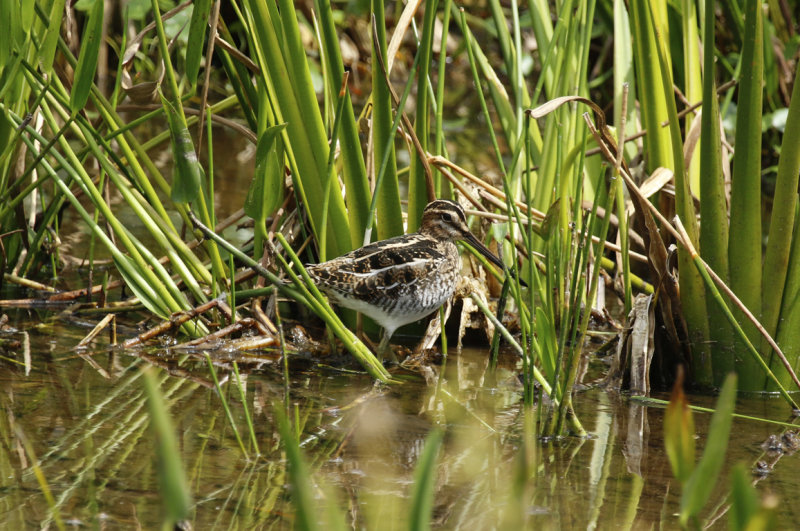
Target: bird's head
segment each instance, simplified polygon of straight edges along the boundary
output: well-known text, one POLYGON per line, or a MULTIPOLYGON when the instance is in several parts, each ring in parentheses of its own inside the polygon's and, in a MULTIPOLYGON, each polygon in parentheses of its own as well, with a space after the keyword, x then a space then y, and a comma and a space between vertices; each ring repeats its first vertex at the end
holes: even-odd
POLYGON ((419 232, 440 240, 454 241, 463 240, 482 254, 490 261, 502 269, 505 269, 504 264, 472 234, 467 224, 465 213, 461 206, 454 201, 439 199, 431 202, 426 206, 423 212, 419 232))
POLYGON ((426 206, 423 212, 419 231, 438 240, 464 240, 471 234, 466 221, 466 217, 464 211, 460 205, 453 201, 440 199, 431 202, 426 206))

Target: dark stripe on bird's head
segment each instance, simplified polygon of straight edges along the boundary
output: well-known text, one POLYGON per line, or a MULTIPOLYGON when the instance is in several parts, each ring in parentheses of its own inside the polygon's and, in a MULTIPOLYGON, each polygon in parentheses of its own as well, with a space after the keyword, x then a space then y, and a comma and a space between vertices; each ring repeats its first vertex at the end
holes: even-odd
POLYGON ((428 235, 438 240, 451 240, 461 239, 463 233, 468 233, 469 229, 466 222, 466 217, 462 207, 453 201, 440 199, 430 202, 423 211, 420 227, 420 232, 428 235))
POLYGON ((438 239, 461 240, 465 241, 482 254, 492 263, 504 270, 505 266, 502 261, 487 248, 470 231, 467 225, 464 211, 458 203, 448 200, 439 199, 428 204, 424 210, 420 231, 438 239))
POLYGON ((454 221, 457 219, 461 220, 465 225, 467 221, 463 208, 457 203, 455 201, 442 199, 438 199, 429 203, 425 208, 423 212, 423 220, 426 216, 427 213, 429 215, 435 212, 440 216, 446 213, 448 213, 454 216, 454 221))

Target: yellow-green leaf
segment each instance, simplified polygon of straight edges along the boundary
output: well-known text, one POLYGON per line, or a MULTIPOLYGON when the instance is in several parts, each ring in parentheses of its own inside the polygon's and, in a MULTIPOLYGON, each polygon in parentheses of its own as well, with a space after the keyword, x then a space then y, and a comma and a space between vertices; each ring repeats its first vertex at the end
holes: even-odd
POLYGON ((256 155, 256 162, 255 173, 244 206, 245 213, 255 219, 267 218, 283 201, 284 163, 284 148, 280 133, 284 128, 286 124, 281 124, 266 129, 259 140, 256 155))
POLYGON ((688 480, 694 468, 695 454, 695 444, 694 439, 695 431, 692 413, 682 387, 683 383, 683 373, 680 372, 673 387, 669 403, 664 416, 664 444, 674 476, 683 484, 688 480))
POLYGON ((200 164, 185 120, 172 104, 162 96, 162 103, 167 116, 174 158, 173 175, 173 181, 171 193, 171 199, 177 203, 187 203, 196 199, 200 192, 203 181, 204 172, 200 164))
POLYGON ((709 498, 714 488, 723 465, 728 443, 736 398, 737 378, 735 373, 730 373, 722 386, 709 427, 707 441, 701 458, 684 487, 681 499, 681 507, 680 520, 684 525, 691 518, 697 516, 709 498))

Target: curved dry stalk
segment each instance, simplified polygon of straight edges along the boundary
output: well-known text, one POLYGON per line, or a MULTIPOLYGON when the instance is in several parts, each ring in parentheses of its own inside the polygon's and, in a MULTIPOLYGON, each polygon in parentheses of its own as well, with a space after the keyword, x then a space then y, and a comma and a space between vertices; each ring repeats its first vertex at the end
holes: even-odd
MULTIPOLYGON (((440 171, 444 168, 449 168, 485 190, 495 197, 505 202, 507 196, 501 190, 447 159, 441 156, 428 154, 430 163, 440 171)), ((534 218, 541 221, 545 219, 546 214, 533 208, 529 210, 527 205, 523 202, 515 199, 514 201, 517 207, 526 211, 534 218)), ((456 182, 451 174, 441 172, 450 180, 455 184, 456 182)), ((504 202, 503 208, 507 207, 504 202)))

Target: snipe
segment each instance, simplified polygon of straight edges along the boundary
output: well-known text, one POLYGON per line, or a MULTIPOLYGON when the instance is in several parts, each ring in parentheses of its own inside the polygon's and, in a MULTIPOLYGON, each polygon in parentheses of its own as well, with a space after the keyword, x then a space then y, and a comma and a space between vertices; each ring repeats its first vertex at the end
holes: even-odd
POLYGON ((305 266, 312 280, 338 305, 358 311, 373 319, 385 329, 379 348, 379 354, 395 357, 387 345, 396 329, 425 317, 440 307, 452 296, 460 277, 461 261, 455 241, 463 239, 501 269, 504 264, 482 244, 468 229, 464 211, 457 203, 447 200, 435 200, 425 207, 418 232, 372 243, 324 263, 305 266))

